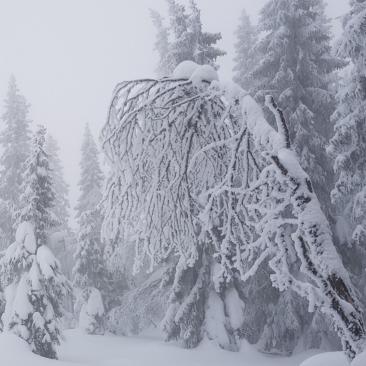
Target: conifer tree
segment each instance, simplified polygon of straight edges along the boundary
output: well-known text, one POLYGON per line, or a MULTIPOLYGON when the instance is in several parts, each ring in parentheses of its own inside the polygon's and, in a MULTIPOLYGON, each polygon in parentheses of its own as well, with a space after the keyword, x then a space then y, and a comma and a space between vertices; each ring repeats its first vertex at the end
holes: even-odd
POLYGON ((82 305, 79 317, 79 326, 87 332, 91 334, 98 334, 103 333, 104 326, 103 323, 104 307, 103 298, 106 299, 109 287, 108 276, 104 260, 100 236, 101 223, 99 210, 94 209, 83 213, 79 220, 80 225, 76 252, 74 256, 75 261, 75 265, 73 269, 74 286, 81 290, 81 297, 82 305))
POLYGON ((99 163, 97 146, 93 138, 88 125, 86 125, 82 148, 81 169, 81 176, 79 184, 81 192, 77 207, 77 216, 79 224, 79 231, 77 248, 74 256, 75 262, 73 270, 75 287, 81 290, 80 296, 77 301, 81 303, 81 309, 79 317, 79 326, 89 333, 103 333, 103 325, 104 303, 110 294, 109 290, 108 273, 105 265, 103 253, 103 244, 101 240, 101 230, 102 216, 101 207, 103 176, 99 163))
POLYGON ((327 189, 332 181, 332 174, 325 150, 326 141, 330 136, 332 129, 330 117, 335 107, 335 101, 329 88, 334 76, 333 72, 338 68, 344 66, 344 62, 331 54, 331 39, 329 21, 325 16, 323 0, 270 0, 262 9, 258 28, 266 34, 257 47, 263 59, 253 73, 257 84, 255 88, 257 99, 263 102, 265 94, 272 94, 282 107, 289 124, 290 138, 296 151, 300 157, 302 166, 313 180, 316 192, 325 210, 329 210, 329 194, 327 189))
POLYGON ((34 135, 30 156, 26 161, 21 188, 22 193, 20 197, 20 203, 21 207, 16 215, 18 223, 26 222, 30 222, 34 223, 35 234, 38 245, 43 245, 47 243, 47 238, 48 230, 55 226, 57 221, 52 211, 55 199, 55 194, 51 174, 51 170, 49 161, 49 157, 45 151, 46 128, 40 125, 34 135))
POLYGON ((347 260, 349 269, 353 272, 355 280, 359 283, 359 288, 365 297, 364 281, 365 277, 366 245, 366 120, 366 69, 365 65, 366 57, 365 31, 366 27, 366 2, 353 0, 349 13, 345 16, 343 26, 343 34, 338 43, 337 51, 340 56, 350 60, 350 68, 341 82, 337 96, 338 105, 333 117, 335 123, 334 134, 328 147, 328 153, 334 160, 333 168, 336 175, 336 180, 331 193, 331 199, 338 213, 338 226, 340 230, 336 230, 340 241, 348 245, 343 246, 344 250, 344 256, 347 260), (352 246, 352 255, 349 255, 349 246, 352 246))
POLYGON ((90 130, 89 125, 86 125, 84 135, 81 153, 82 154, 80 163, 81 175, 79 182, 80 194, 76 208, 77 215, 75 216, 79 219, 83 213, 95 209, 101 201, 102 197, 103 174, 100 166, 98 154, 98 149, 90 130))
POLYGON ((174 69, 172 61, 169 54, 169 30, 164 24, 164 20, 162 16, 156 11, 150 9, 150 13, 152 20, 154 26, 155 26, 157 34, 156 35, 155 47, 154 48, 158 53, 159 60, 157 65, 156 72, 159 77, 163 77, 170 74, 170 70, 174 69))
POLYGON ((4 126, 0 136, 0 141, 2 149, 2 154, 0 160, 0 189, 1 209, 2 214, 0 220, 0 226, 8 243, 13 235, 13 213, 19 209, 19 199, 21 190, 22 176, 24 169, 24 164, 28 156, 30 149, 30 121, 28 117, 29 106, 24 96, 20 94, 16 82, 15 77, 11 76, 8 89, 7 96, 5 100, 5 111, 2 117, 4 126))
POLYGON ((52 209, 55 195, 53 190, 48 157, 44 150, 46 130, 42 125, 35 134, 30 155, 26 162, 21 189, 22 193, 20 200, 21 208, 17 214, 18 226, 15 242, 9 246, 2 260, 2 281, 6 286, 5 292, 6 298, 6 308, 3 316, 4 330, 13 333, 22 338, 31 346, 32 351, 42 356, 50 358, 57 358, 55 346, 59 344, 61 333, 58 322, 62 314, 62 300, 70 288, 65 278, 61 273, 59 264, 47 246, 48 232, 55 224, 52 209))
POLYGON ((258 104, 238 86, 231 88, 219 82, 217 72, 210 66, 191 65, 193 70, 187 70, 186 63, 177 67, 172 78, 157 80, 149 79, 126 81, 117 86, 110 108, 109 117, 102 133, 103 147, 111 166, 105 200, 105 216, 102 233, 122 246, 129 240, 135 243, 136 255, 135 270, 142 268, 147 261, 153 267, 167 262, 171 266, 161 281, 161 289, 165 288, 170 294, 163 325, 167 338, 179 340, 185 347, 195 347, 205 335, 224 348, 234 350, 239 346, 237 336, 245 332, 243 314, 245 298, 242 293, 242 284, 255 276, 264 264, 269 270, 265 274, 274 288, 284 295, 277 304, 296 321, 283 323, 283 317, 275 316, 274 334, 276 338, 268 345, 277 347, 275 341, 297 343, 297 328, 302 323, 296 315, 292 292, 307 302, 307 312, 320 312, 330 318, 347 354, 352 359, 362 349, 365 333, 362 316, 352 284, 334 245, 328 221, 322 210, 309 177, 301 167, 296 153, 292 150, 286 121, 283 113, 269 95, 265 104, 275 117, 276 128, 266 121, 258 104), (287 332, 289 325, 295 325, 295 334, 287 332))
MULTIPOLYGON (((332 183, 333 176, 325 148, 332 129, 331 116, 335 107, 335 100, 330 89, 336 70, 344 65, 344 61, 332 55, 329 22, 325 15, 323 0, 269 0, 262 9, 258 29, 265 33, 257 48, 262 59, 251 75, 256 79, 253 91, 258 101, 264 103, 264 96, 271 93, 283 108, 284 116, 288 122, 290 140, 300 159, 301 166, 310 176, 314 185, 314 189, 327 215, 331 216, 329 193, 328 188, 332 183)), ((299 321, 291 323, 288 328, 271 321, 272 316, 270 307, 267 308, 267 321, 259 342, 264 351, 288 354, 292 352, 297 343, 292 341, 299 338, 306 332, 318 332, 316 326, 298 301, 294 294, 278 294, 277 301, 273 304, 279 312, 296 314, 299 321), (289 332, 293 333, 291 339, 285 336, 289 332)), ((273 116, 267 115, 273 121, 273 116)))
POLYGON ((236 32, 237 40, 235 44, 235 56, 234 60, 235 64, 233 71, 234 71, 234 81, 240 85, 245 90, 253 90, 253 78, 251 74, 254 69, 257 65, 259 60, 258 56, 255 51, 255 47, 258 40, 258 34, 255 26, 253 26, 248 15, 244 9, 240 18, 240 22, 236 32))
POLYGON ((68 227, 69 210, 70 206, 68 196, 69 192, 69 188, 68 184, 64 181, 63 168, 62 163, 59 156, 59 147, 57 141, 48 133, 46 140, 45 150, 48 154, 51 173, 55 195, 54 205, 53 210, 54 214, 59 222, 59 226, 65 229, 68 227))
POLYGON ((183 61, 190 60, 200 64, 209 64, 217 67, 216 62, 217 58, 226 54, 215 45, 221 38, 221 33, 211 33, 203 31, 200 10, 194 0, 190 0, 188 12, 186 7, 175 0, 167 0, 168 6, 169 26, 163 25, 163 18, 156 12, 152 12, 152 16, 153 22, 157 30, 157 40, 155 44, 155 49, 159 52, 158 76, 167 76, 171 74, 176 66, 183 61))

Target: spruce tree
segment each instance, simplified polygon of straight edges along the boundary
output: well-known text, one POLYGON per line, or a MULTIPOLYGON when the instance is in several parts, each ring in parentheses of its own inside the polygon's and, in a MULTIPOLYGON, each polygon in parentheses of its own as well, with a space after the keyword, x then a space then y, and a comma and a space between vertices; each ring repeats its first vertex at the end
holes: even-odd
POLYGON ((13 213, 19 209, 19 199, 21 191, 22 175, 24 168, 24 164, 28 156, 30 149, 30 121, 28 116, 29 106, 24 96, 20 94, 18 87, 17 88, 15 77, 11 76, 5 101, 5 110, 2 117, 4 125, 3 131, 1 132, 0 139, 2 150, 0 161, 0 184, 1 214, 0 225, 7 242, 10 242, 13 232, 13 213))
MULTIPOLYGON (((195 0, 190 0, 189 7, 188 30, 192 35, 194 48, 193 49, 193 61, 201 65, 205 65, 207 64, 213 66, 217 68, 216 62, 218 57, 223 56, 227 53, 220 49, 216 45, 218 41, 222 39, 221 33, 212 33, 203 31, 203 27, 201 17, 201 10, 199 9, 195 0)), ((178 39, 179 35, 178 33, 175 38, 178 39)), ((179 62, 179 59, 175 60, 179 62)))
POLYGON ((343 34, 338 43, 337 51, 340 56, 350 60, 350 67, 340 84, 337 96, 338 105, 333 117, 335 123, 334 134, 328 148, 328 153, 334 160, 333 168, 336 175, 336 180, 331 193, 331 199, 338 213, 337 232, 339 240, 344 244, 341 248, 349 268, 354 275, 354 279, 358 282, 360 291, 365 295, 364 282, 365 278, 366 246, 366 124, 366 69, 365 65, 366 53, 365 33, 366 25, 366 2, 353 0, 349 13, 345 16, 343 26, 343 34))
POLYGON ((237 42, 235 44, 235 56, 234 60, 235 64, 233 71, 234 71, 234 81, 240 85, 245 90, 253 90, 253 78, 251 74, 255 67, 257 66, 259 59, 255 49, 258 39, 256 27, 252 25, 250 18, 244 9, 243 9, 240 19, 239 25, 236 31, 237 42))
POLYGON ((154 49, 157 51, 159 60, 157 65, 156 72, 159 77, 162 77, 170 75, 170 71, 175 68, 169 55, 169 31, 168 27, 164 25, 164 20, 162 16, 156 11, 150 9, 150 13, 153 24, 155 26, 157 34, 154 49))
POLYGON ((109 288, 108 275, 104 260, 103 251, 104 247, 101 238, 102 209, 101 205, 102 193, 103 175, 99 163, 98 150, 91 133, 88 125, 86 125, 82 147, 81 170, 81 175, 79 186, 81 192, 77 207, 77 216, 79 224, 79 230, 77 248, 74 256, 75 262, 73 270, 75 287, 81 291, 77 302, 81 304, 81 309, 79 317, 79 325, 86 331, 90 333, 99 333, 103 332, 103 320, 104 306, 103 301, 106 303, 110 294, 109 288))
POLYGON ((100 236, 101 223, 99 211, 95 209, 83 213, 80 217, 79 222, 80 225, 76 252, 74 256, 75 262, 73 270, 74 286, 81 291, 81 296, 78 300, 82 302, 79 318, 79 326, 89 333, 94 334, 103 333, 104 326, 103 322, 104 308, 103 299, 106 299, 109 293, 108 273, 105 266, 100 236))
MULTIPOLYGON (((256 95, 257 100, 264 103, 264 97, 271 93, 283 108, 284 116, 288 122, 290 140, 294 149, 299 157, 302 168, 308 173, 314 185, 314 190, 329 218, 331 213, 328 187, 332 184, 333 176, 325 148, 332 129, 331 116, 335 108, 335 101, 331 89, 337 68, 344 66, 344 61, 332 55, 329 22, 325 15, 323 0, 269 0, 262 10, 259 21, 259 30, 265 33, 257 48, 262 60, 252 73, 255 83, 251 92, 256 95)), ((264 351, 287 354, 292 352, 301 336, 307 332, 316 333, 320 331, 296 298, 296 294, 280 293, 273 305, 279 312, 297 314, 298 321, 288 324, 289 328, 272 321, 272 311, 269 305, 265 310, 267 321, 258 343, 264 351), (289 331, 293 336, 285 337, 289 331)), ((252 279, 248 286, 254 285, 256 281, 252 279)), ((257 313, 258 317, 262 317, 263 313, 257 313)), ((274 124, 274 119, 268 114, 274 124)), ((264 271, 270 270, 265 266, 264 271)), ((258 308, 263 306, 259 303, 258 308)))
POLYGON ((316 192, 323 206, 329 213, 329 197, 328 188, 332 181, 332 174, 325 150, 325 146, 332 130, 332 124, 330 118, 335 108, 335 101, 330 88, 330 84, 333 80, 335 70, 345 65, 340 58, 332 56, 331 47, 331 36, 329 22, 324 13, 324 0, 270 0, 262 9, 258 28, 266 34, 257 47, 263 59, 252 75, 256 78, 255 90, 257 99, 263 103, 265 94, 272 94, 284 111, 285 116, 289 124, 290 138, 296 151, 300 157, 302 166, 313 180, 316 192))
POLYGON ((80 169, 81 167, 81 176, 79 181, 80 195, 76 208, 76 216, 79 220, 83 213, 95 209, 101 201, 102 197, 103 175, 102 171, 100 167, 98 149, 92 135, 88 123, 85 128, 83 143, 82 142, 80 169))
POLYGON ((200 10, 194 0, 190 0, 188 11, 186 7, 175 0, 167 0, 168 6, 169 25, 164 25, 162 17, 156 12, 152 12, 152 16, 153 22, 157 30, 157 40, 155 44, 155 49, 159 52, 158 76, 167 76, 171 75, 175 67, 180 63, 187 60, 193 61, 199 64, 209 64, 217 67, 216 62, 218 57, 225 55, 225 52, 219 49, 216 45, 221 38, 221 33, 211 33, 203 31, 200 10))
POLYGON ((61 333, 58 322, 62 314, 62 300, 70 288, 65 278, 61 273, 59 264, 46 244, 48 240, 48 232, 55 224, 52 209, 55 195, 53 189, 48 157, 44 150, 46 130, 42 125, 35 134, 30 155, 26 162, 21 189, 22 193, 20 200, 21 208, 17 214, 18 226, 15 242, 9 246, 2 260, 2 280, 5 285, 6 307, 3 317, 5 331, 12 332, 30 344, 32 351, 42 356, 50 358, 57 358, 55 346, 59 344, 61 333))
POLYGON ((69 188, 68 184, 64 180, 63 168, 62 163, 59 156, 59 147, 57 141, 49 133, 46 139, 45 150, 48 154, 51 173, 55 195, 54 205, 53 210, 55 216, 59 222, 58 226, 66 230, 68 226, 69 211, 70 207, 68 196, 69 192, 69 188))

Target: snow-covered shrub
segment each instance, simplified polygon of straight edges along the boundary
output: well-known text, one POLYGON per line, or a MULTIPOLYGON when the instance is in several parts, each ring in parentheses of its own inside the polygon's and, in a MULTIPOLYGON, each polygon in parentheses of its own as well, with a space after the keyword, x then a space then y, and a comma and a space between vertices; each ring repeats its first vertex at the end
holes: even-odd
POLYGON ((83 290, 83 297, 84 297, 79 316, 79 327, 84 331, 89 334, 104 334, 104 319, 105 311, 103 301, 101 294, 98 289, 92 288, 87 288, 83 290))
POLYGON ((4 326, 4 331, 13 333, 28 342, 35 353, 48 358, 56 358, 55 346, 59 344, 61 335, 59 320, 62 315, 61 303, 69 288, 68 283, 60 271, 59 264, 49 249, 43 245, 37 246, 32 223, 24 222, 18 228, 15 242, 8 247, 1 261, 1 266, 3 273, 2 283, 6 286, 5 291, 6 306, 2 319, 4 326))

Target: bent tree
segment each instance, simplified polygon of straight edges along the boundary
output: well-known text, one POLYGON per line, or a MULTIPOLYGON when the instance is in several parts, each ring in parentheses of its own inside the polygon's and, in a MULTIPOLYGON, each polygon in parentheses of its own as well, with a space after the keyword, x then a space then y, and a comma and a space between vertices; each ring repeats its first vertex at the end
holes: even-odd
POLYGON ((267 97, 267 105, 276 117, 277 130, 267 123, 260 108, 253 99, 237 86, 231 87, 221 84, 209 66, 190 66, 189 73, 179 72, 180 78, 148 79, 123 82, 116 87, 110 108, 107 122, 102 132, 103 148, 112 168, 105 196, 105 219, 103 225, 103 236, 114 244, 134 240, 136 249, 135 270, 149 263, 150 269, 164 262, 171 264, 170 274, 171 279, 169 307, 163 320, 163 327, 168 339, 179 339, 185 347, 195 347, 205 335, 227 349, 234 350, 238 348, 236 335, 240 333, 242 311, 244 303, 241 287, 258 269, 262 263, 267 263, 271 270, 270 279, 279 290, 291 289, 309 301, 309 312, 317 308, 330 317, 341 339, 345 351, 351 359, 361 350, 365 331, 357 300, 347 273, 335 249, 327 220, 321 209, 309 178, 300 166, 296 154, 292 151, 287 127, 282 113, 271 97, 267 97))

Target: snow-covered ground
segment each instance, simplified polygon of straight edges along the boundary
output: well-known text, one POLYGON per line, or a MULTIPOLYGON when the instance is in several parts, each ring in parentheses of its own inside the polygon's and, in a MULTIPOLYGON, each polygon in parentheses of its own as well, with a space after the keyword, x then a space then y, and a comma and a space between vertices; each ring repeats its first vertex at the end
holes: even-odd
POLYGON ((78 366, 82 365, 103 366, 211 366, 298 366, 306 359, 312 356, 315 352, 306 352, 289 358, 269 356, 256 352, 253 347, 244 343, 240 352, 230 352, 218 349, 215 345, 207 341, 197 348, 192 350, 183 349, 173 343, 165 343, 154 335, 139 337, 91 336, 82 334, 80 330, 70 330, 65 333, 65 340, 58 351, 60 360, 56 361, 38 357, 30 352, 26 343, 13 335, 0 335, 0 365, 13 366, 78 366))
MULTIPOLYGON (((265 355, 258 352, 250 345, 243 343, 240 352, 230 352, 218 349, 215 345, 208 341, 204 341, 198 348, 190 350, 183 349, 174 343, 165 343, 155 335, 145 335, 141 337, 93 336, 83 334, 80 330, 70 330, 65 333, 65 339, 58 351, 59 360, 51 360, 37 356, 30 351, 28 346, 22 339, 10 334, 0 334, 0 366, 11 366, 120 366, 248 366, 350 366, 342 352, 333 352, 317 354, 315 350, 297 354, 291 357, 280 357, 265 355)), ((351 366, 366 366, 366 352, 355 360, 351 366)))

